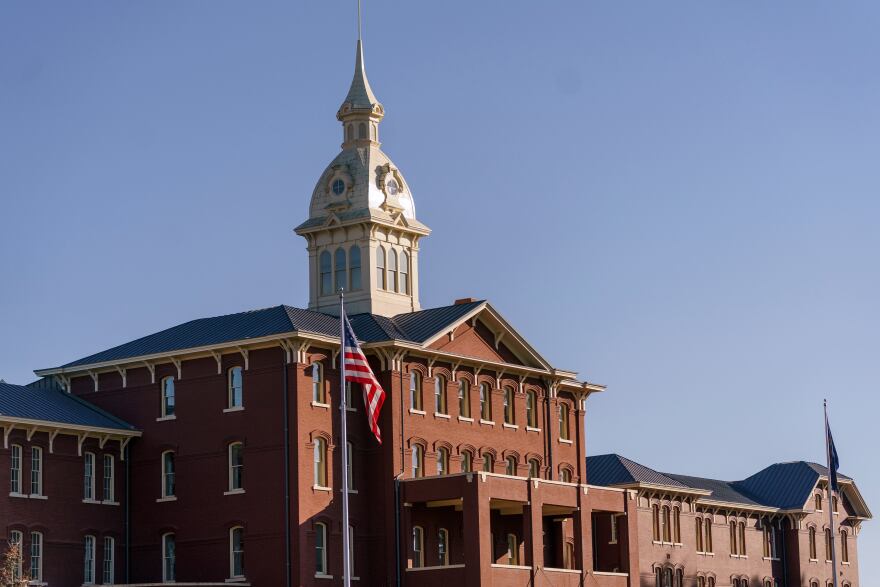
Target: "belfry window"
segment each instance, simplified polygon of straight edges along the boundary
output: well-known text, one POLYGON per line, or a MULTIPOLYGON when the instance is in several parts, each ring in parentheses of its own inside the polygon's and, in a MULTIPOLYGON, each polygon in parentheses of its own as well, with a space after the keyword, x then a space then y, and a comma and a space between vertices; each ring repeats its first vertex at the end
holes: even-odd
POLYGON ((361 273, 361 249, 357 246, 352 246, 349 250, 349 286, 352 291, 360 290, 362 286, 361 273))
POLYGON ((399 280, 398 271, 398 259, 397 252, 391 248, 388 261, 389 285, 389 289, 394 292, 398 292, 398 278, 399 280))
POLYGON ((346 251, 342 248, 338 248, 334 254, 334 270, 335 291, 338 291, 347 287, 346 278, 346 251))
POLYGON ((329 252, 325 250, 320 255, 319 262, 321 295, 330 295, 332 292, 332 275, 331 256, 329 252))
POLYGON ((566 403, 561 403, 559 407, 559 435, 562 440, 570 440, 569 419, 569 405, 566 403))
POLYGON ((410 289, 409 284, 409 255, 405 252, 401 252, 400 269, 400 293, 409 294, 410 289))
POLYGON ((387 287, 386 258, 386 252, 383 246, 379 246, 376 251, 377 284, 379 289, 385 290, 387 287))
POLYGON ((365 123, 360 123, 358 127, 358 138, 360 139, 364 139, 368 138, 367 131, 367 127, 365 123))

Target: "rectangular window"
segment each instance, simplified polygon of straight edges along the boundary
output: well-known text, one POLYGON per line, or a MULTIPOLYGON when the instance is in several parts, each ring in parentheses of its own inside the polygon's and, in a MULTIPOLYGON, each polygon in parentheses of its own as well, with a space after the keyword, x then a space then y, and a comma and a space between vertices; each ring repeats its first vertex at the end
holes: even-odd
POLYGON ((111 537, 104 537, 103 578, 103 583, 106 585, 112 585, 115 581, 115 539, 111 537))
POLYGON ((87 585, 91 585, 95 583, 95 536, 86 536, 84 542, 84 578, 83 583, 87 585))
POLYGON ((243 490, 243 443, 234 443, 229 446, 229 491, 243 490))
POLYGON ((95 455, 89 451, 84 454, 84 500, 95 500, 95 455))
POLYGON ((36 496, 42 496, 42 449, 38 447, 32 447, 31 452, 31 483, 30 494, 36 496))
POLYGON ((318 523, 315 527, 315 551, 316 575, 327 575, 327 559, 326 548, 327 534, 326 525, 322 523, 318 523))
POLYGON ((412 530, 412 537, 413 541, 412 546, 413 551, 412 564, 412 568, 420 568, 424 566, 424 538, 423 529, 416 525, 412 530))
POLYGON ((43 537, 41 532, 32 532, 31 535, 30 558, 30 577, 31 581, 42 581, 43 555, 43 537))
POLYGON ((175 415, 176 404, 175 399, 175 382, 173 377, 167 377, 162 380, 162 417, 170 417, 175 415))
POLYGON ((173 451, 168 451, 162 454, 162 498, 175 496, 175 455, 173 451))
POLYGON ((22 553, 23 541, 23 534, 18 531, 11 531, 9 540, 10 548, 14 548, 16 552, 12 558, 12 576, 13 580, 20 580, 22 573, 22 563, 23 557, 22 553))
POLYGON ((618 519, 616 515, 612 514, 610 516, 610 530, 611 538, 610 543, 615 545, 618 541, 618 519))
POLYGON ((244 578, 245 574, 244 559, 243 528, 237 527, 230 530, 230 578, 234 579, 239 578, 244 578))
POLYGON ((175 581, 176 573, 176 555, 175 551, 176 547, 174 534, 165 534, 162 539, 163 553, 163 581, 175 581))
POLYGON ((238 366, 230 369, 228 373, 228 408, 238 408, 243 407, 243 389, 242 368, 238 366))
POLYGON ((21 494, 22 489, 21 485, 22 463, 22 447, 18 445, 12 445, 11 450, 10 483, 10 492, 14 494, 21 494))
POLYGON ((115 462, 112 455, 103 455, 103 497, 104 501, 111 502, 115 502, 115 462))

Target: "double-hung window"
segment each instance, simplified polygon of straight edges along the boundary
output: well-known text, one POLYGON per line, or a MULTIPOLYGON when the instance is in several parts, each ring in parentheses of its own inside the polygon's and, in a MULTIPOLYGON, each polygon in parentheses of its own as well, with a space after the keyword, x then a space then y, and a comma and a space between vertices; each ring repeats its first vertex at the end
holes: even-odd
POLYGON ((115 581, 115 539, 112 537, 105 537, 104 540, 103 565, 103 584, 108 585, 112 585, 115 581))
POLYGON ((327 553, 327 526, 323 523, 317 523, 315 526, 315 552, 316 576, 323 576, 327 575, 328 568, 327 553))
POLYGON ((12 567, 11 572, 13 580, 20 580, 23 572, 22 568, 23 554, 22 556, 23 538, 23 534, 19 531, 14 530, 10 532, 9 545, 16 550, 15 554, 12 561, 12 567))
POLYGON ((83 580, 83 584, 88 585, 95 584, 95 544, 96 540, 94 536, 86 535, 84 541, 84 557, 83 580))
POLYGON ((31 475, 30 492, 32 496, 43 496, 42 460, 42 449, 39 447, 31 447, 31 475))
POLYGON ((468 381, 462 378, 459 382, 458 396, 459 404, 459 414, 461 417, 468 418, 470 417, 470 385, 468 381))
POLYGON ((162 556, 163 566, 162 579, 166 582, 176 581, 176 545, 175 536, 172 532, 162 536, 162 556))
POLYGON ((162 379, 161 384, 162 395, 161 412, 161 417, 166 418, 170 418, 174 416, 176 407, 175 394, 175 382, 174 377, 169 376, 162 379))
POLYGON ((175 453, 172 451, 167 451, 162 454, 162 498, 168 498, 176 496, 175 469, 175 453))
POLYGON ((228 370, 228 409, 243 408, 243 384, 242 369, 239 365, 228 370))
POLYGON ((243 527, 235 527, 230 530, 230 579, 239 579, 245 577, 244 548, 243 527))
POLYGON ((230 492, 243 490, 243 472, 244 466, 243 447, 243 443, 236 442, 229 445, 228 453, 229 455, 229 480, 228 489, 230 492))
POLYGON ((22 494, 22 447, 18 445, 11 445, 11 452, 10 479, 10 493, 15 494, 22 494))
POLYGON ((115 465, 114 456, 107 454, 103 455, 103 501, 111 503, 115 501, 115 465))
POLYGON ((91 501, 95 500, 95 454, 87 451, 84 455, 84 500, 91 501))
POLYGON ((41 582, 43 577, 43 536, 41 532, 31 532, 30 557, 30 580, 33 582, 41 582))

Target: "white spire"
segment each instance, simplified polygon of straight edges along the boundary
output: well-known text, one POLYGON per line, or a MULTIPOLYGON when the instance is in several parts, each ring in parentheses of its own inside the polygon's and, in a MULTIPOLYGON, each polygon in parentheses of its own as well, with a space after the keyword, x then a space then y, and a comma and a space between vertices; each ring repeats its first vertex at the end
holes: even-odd
POLYGON ((375 106, 381 106, 372 91, 369 84, 365 70, 363 55, 362 41, 358 39, 357 44, 355 69, 353 79, 348 93, 340 110, 349 104, 350 110, 363 110, 372 111, 375 106))

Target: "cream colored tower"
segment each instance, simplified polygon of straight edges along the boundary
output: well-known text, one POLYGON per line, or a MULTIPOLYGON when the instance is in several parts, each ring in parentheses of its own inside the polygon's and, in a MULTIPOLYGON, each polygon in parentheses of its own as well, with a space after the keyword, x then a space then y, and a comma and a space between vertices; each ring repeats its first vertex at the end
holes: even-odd
POLYGON ((387 316, 419 310, 418 283, 418 246, 420 238, 429 234, 431 230, 416 219, 415 206, 409 186, 396 166, 380 148, 377 132, 385 110, 372 93, 365 71, 361 40, 357 44, 355 71, 349 91, 337 114, 343 130, 342 150, 323 172, 312 194, 308 220, 294 230, 306 239, 309 256, 310 309, 334 315, 338 314, 338 290, 344 287, 347 315, 366 312, 387 316))

